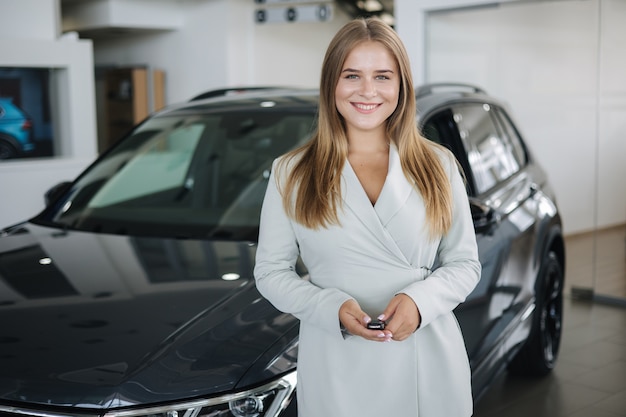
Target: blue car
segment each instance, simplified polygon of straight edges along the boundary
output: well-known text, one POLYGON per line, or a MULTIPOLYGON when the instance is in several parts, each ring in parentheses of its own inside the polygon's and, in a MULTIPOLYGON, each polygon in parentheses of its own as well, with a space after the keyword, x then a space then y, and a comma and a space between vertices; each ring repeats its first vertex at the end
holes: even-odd
POLYGON ((21 109, 13 103, 13 99, 9 97, 0 97, 0 160, 14 158, 32 152, 35 148, 32 132, 32 122, 28 115, 21 109))

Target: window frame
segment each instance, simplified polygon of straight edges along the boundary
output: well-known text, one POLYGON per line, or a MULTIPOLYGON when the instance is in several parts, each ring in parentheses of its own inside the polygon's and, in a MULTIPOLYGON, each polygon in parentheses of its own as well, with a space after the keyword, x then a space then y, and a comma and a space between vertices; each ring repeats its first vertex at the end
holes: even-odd
POLYGON ((458 126, 454 120, 452 108, 449 105, 435 110, 431 112, 423 118, 423 123, 420 124, 420 131, 424 137, 449 149, 457 159, 462 169, 462 173, 465 179, 466 185, 466 190, 469 196, 473 196, 477 195, 477 191, 473 171, 470 166, 465 147, 460 137, 458 126), (429 124, 434 124, 437 131, 442 141, 435 141, 427 136, 425 130, 429 124))

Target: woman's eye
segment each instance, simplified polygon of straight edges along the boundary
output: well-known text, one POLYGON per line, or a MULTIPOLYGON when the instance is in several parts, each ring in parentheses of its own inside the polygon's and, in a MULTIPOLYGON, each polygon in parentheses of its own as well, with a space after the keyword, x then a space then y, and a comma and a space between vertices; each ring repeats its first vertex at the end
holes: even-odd
POLYGON ((378 80, 389 80, 389 77, 385 75, 379 75, 375 78, 378 80))
POLYGON ((359 77, 355 74, 348 74, 344 77, 347 79, 356 79, 359 77))

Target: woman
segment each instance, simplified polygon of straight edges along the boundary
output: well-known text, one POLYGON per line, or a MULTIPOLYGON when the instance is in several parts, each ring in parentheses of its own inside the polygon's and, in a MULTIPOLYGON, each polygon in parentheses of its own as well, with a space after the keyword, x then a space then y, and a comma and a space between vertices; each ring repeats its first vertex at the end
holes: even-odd
POLYGON ((262 209, 255 274, 258 290, 279 310, 293 314, 300 320, 297 399, 300 417, 354 417, 379 416, 462 417, 472 415, 470 372, 462 335, 452 311, 472 290, 481 276, 476 244, 465 188, 452 154, 420 136, 415 123, 416 107, 409 61, 405 50, 395 31, 378 19, 359 19, 346 24, 332 40, 325 55, 321 77, 318 128, 306 145, 275 161, 262 209), (293 268, 299 255, 310 272, 308 281, 299 277, 293 268), (368 329, 374 318, 385 323, 384 329, 368 329))

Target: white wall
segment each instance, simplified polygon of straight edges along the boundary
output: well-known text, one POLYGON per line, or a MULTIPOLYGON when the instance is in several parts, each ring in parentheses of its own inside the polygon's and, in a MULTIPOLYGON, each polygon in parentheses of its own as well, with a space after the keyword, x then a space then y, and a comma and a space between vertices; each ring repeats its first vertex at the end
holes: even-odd
POLYGON ((59 33, 59 27, 57 21, 58 13, 58 2, 54 0, 0 0, 0 32, 1 38, 8 38, 33 39, 49 41, 56 39, 59 33))
POLYGON ((168 104, 183 101, 203 91, 228 86, 261 85, 280 85, 317 88, 323 55, 332 35, 349 19, 335 7, 335 17, 330 22, 308 23, 276 23, 256 24, 253 18, 254 12, 259 6, 250 0, 213 0, 209 1, 183 0, 179 4, 183 11, 183 23, 180 30, 158 34, 131 36, 118 39, 94 40, 94 55, 96 65, 146 65, 164 70, 166 74, 166 99, 168 104))
POLYGON ((58 93, 52 112, 55 116, 55 140, 58 144, 61 156, 44 159, 12 160, 0 162, 0 228, 37 214, 43 207, 43 193, 58 182, 72 178, 92 160, 96 153, 96 134, 92 47, 90 41, 58 38, 60 32, 58 0, 0 0, 0 67, 21 67, 52 68, 56 70, 51 81, 58 93))
POLYGON ((427 25, 427 20, 430 13, 443 11, 475 8, 480 7, 493 7, 497 4, 511 3, 535 0, 414 0, 394 0, 394 6, 395 28, 406 47, 412 66, 413 79, 416 84, 422 84, 427 81, 426 74, 427 57, 426 52, 426 40, 428 36, 427 25))
POLYGON ((254 68, 256 73, 253 83, 319 88, 321 66, 325 52, 331 39, 339 29, 343 25, 350 20, 347 16, 336 12, 334 20, 330 22, 316 23, 260 25, 254 26, 254 68))
POLYGON ((63 3, 62 23, 63 31, 92 31, 107 28, 125 29, 174 30, 179 29, 182 23, 177 2, 170 0, 84 0, 75 1, 63 3))
POLYGON ((511 4, 500 7, 430 14, 427 20, 426 65, 426 79, 431 82, 452 80, 479 84, 492 94, 508 102, 537 158, 547 171, 556 190, 558 201, 563 215, 565 232, 569 234, 626 223, 626 166, 624 159, 626 152, 626 61, 624 53, 626 49, 626 3, 622 0, 590 0, 511 4))

